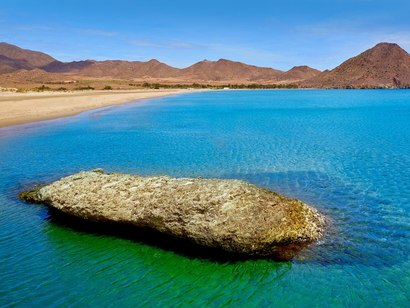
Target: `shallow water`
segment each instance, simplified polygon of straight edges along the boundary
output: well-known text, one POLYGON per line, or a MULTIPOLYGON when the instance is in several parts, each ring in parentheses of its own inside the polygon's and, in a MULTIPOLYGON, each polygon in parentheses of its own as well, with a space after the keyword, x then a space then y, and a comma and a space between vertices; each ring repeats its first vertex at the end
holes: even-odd
POLYGON ((195 93, 153 100, 143 106, 139 103, 87 112, 75 117, 10 128, 0 129, 0 307, 154 307, 158 306, 263 307, 410 307, 410 92, 402 90, 324 91, 230 91, 195 93), (169 174, 174 176, 240 178, 302 200, 318 208, 332 219, 331 231, 322 242, 305 250, 292 262, 221 260, 202 258, 120 237, 74 229, 56 222, 44 206, 26 204, 16 199, 18 192, 39 182, 48 182, 70 173, 99 167, 112 171, 150 175, 169 174))

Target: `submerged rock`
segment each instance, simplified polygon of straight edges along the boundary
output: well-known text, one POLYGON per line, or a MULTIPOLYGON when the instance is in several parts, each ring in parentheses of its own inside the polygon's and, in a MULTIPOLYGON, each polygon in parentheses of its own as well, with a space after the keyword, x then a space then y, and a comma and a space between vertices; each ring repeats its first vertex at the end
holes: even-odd
POLYGON ((191 241, 197 244, 224 250, 228 252, 259 256, 267 256, 281 253, 288 247, 302 246, 317 240, 322 236, 325 223, 325 219, 318 211, 298 200, 292 200, 273 192, 239 180, 234 180, 191 178, 174 178, 167 176, 147 177, 114 173, 108 175, 101 170, 97 170, 71 175, 46 186, 20 194, 21 198, 29 202, 40 202, 67 214, 87 220, 98 222, 113 222, 147 228, 191 241))

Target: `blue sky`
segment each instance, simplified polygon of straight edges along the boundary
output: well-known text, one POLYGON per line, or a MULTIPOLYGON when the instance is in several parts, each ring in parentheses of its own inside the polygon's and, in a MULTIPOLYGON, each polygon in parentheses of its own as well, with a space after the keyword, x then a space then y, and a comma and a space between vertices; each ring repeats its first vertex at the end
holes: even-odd
POLYGON ((295 65, 307 65, 320 69, 331 69, 347 59, 382 41, 396 42, 410 52, 410 0, 379 1, 375 0, 311 0, 254 1, 208 0, 204 1, 166 0, 129 1, 121 0, 88 1, 84 0, 50 1, 0 0, 0 40, 26 48, 43 51, 62 61, 90 59, 119 59, 144 61, 153 58, 177 67, 184 67, 204 59, 213 60, 223 58, 286 70, 295 65))

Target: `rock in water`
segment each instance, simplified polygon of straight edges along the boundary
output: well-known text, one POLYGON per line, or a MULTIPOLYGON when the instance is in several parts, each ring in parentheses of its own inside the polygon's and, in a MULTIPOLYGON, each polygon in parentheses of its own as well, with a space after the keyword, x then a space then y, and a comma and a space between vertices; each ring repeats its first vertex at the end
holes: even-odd
POLYGON ((292 200, 266 189, 261 188, 240 180, 189 178, 174 178, 167 176, 147 177, 114 173, 108 175, 101 170, 97 170, 71 175, 34 191, 24 192, 19 196, 29 202, 40 202, 65 213, 80 218, 97 222, 114 222, 148 228, 202 245, 236 253, 259 256, 275 255, 286 247, 305 244, 318 240, 322 235, 326 219, 315 209, 297 200, 292 200))

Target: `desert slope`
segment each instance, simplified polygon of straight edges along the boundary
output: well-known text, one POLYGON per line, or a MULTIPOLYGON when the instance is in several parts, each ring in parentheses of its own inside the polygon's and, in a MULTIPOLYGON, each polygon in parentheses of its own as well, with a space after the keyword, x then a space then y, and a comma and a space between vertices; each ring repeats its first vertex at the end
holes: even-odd
POLYGON ((187 68, 182 70, 182 78, 189 80, 206 81, 224 81, 228 82, 233 81, 253 82, 260 81, 277 81, 282 72, 282 71, 264 67, 259 67, 245 64, 240 62, 236 62, 224 59, 220 59, 217 61, 211 61, 205 60, 197 63, 187 68))
POLYGON ((216 61, 204 60, 182 69, 173 67, 154 59, 145 62, 139 61, 108 60, 104 61, 89 60, 70 62, 61 62, 43 53, 24 49, 5 43, 0 43, 0 87, 40 86, 44 84, 55 84, 60 83, 64 88, 67 83, 87 81, 86 87, 94 87, 95 79, 100 83, 108 82, 117 89, 129 88, 135 83, 189 84, 193 83, 206 84, 230 84, 234 85, 247 84, 262 84, 266 85, 293 84, 306 88, 377 88, 382 87, 393 88, 410 87, 410 56, 406 51, 396 44, 388 43, 381 43, 355 57, 344 62, 333 70, 321 72, 307 66, 296 66, 286 72, 267 67, 260 67, 223 59, 216 61), (124 82, 121 86, 116 85, 115 80, 124 82))
POLYGON ((342 63, 341 65, 330 71, 326 71, 300 84, 306 87, 333 88, 358 87, 410 87, 410 55, 397 44, 387 43, 380 43, 374 47, 342 63))
POLYGON ((318 70, 307 66, 296 66, 294 67, 288 71, 280 75, 280 79, 285 81, 288 80, 290 81, 303 80, 309 79, 317 76, 322 72, 318 70))
POLYGON ((49 73, 55 73, 76 74, 77 76, 101 78, 108 78, 129 79, 146 77, 159 78, 165 78, 177 76, 180 74, 180 70, 172 67, 153 59, 147 62, 133 61, 110 60, 104 61, 95 61, 91 60, 74 62, 67 62, 67 63, 56 61, 42 68, 49 73))
POLYGON ((104 61, 89 60, 68 62, 61 62, 43 53, 24 49, 5 43, 0 43, 0 85, 17 87, 19 83, 34 84, 55 82, 59 81, 64 82, 71 80, 81 80, 93 78, 111 80, 126 80, 142 82, 146 81, 150 82, 179 83, 187 84, 192 83, 214 83, 249 84, 254 83, 271 84, 304 80, 313 76, 317 71, 306 66, 296 67, 286 72, 267 67, 260 67, 239 62, 222 59, 215 61, 204 60, 182 69, 173 67, 154 59, 145 62, 139 61, 108 60, 104 61))
POLYGON ((13 45, 4 42, 0 42, 0 64, 5 64, 15 69, 30 69, 39 68, 48 64, 56 60, 45 53, 23 49, 13 45))

